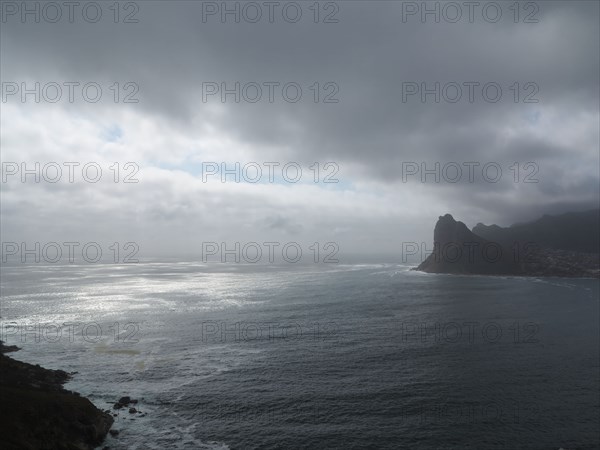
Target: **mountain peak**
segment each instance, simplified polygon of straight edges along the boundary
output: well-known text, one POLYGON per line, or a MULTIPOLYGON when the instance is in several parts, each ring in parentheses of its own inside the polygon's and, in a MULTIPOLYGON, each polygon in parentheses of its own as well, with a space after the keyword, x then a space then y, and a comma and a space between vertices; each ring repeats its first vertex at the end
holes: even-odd
POLYGON ((449 213, 439 217, 434 229, 434 251, 416 268, 421 271, 435 273, 518 275, 579 277, 584 276, 598 276, 598 253, 599 219, 598 210, 578 213, 569 213, 558 216, 547 215, 536 221, 524 224, 517 224, 507 228, 479 223, 470 231, 463 222, 457 221, 449 213))

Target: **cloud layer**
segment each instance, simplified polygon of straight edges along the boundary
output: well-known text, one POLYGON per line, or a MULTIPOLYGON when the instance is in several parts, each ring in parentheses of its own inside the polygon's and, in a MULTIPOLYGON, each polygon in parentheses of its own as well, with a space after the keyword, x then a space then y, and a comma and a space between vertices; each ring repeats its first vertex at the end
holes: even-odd
MULTIPOLYGON (((321 2, 317 21, 313 2, 297 2, 303 17, 296 23, 287 22, 297 6, 289 6, 285 18, 276 9, 270 24, 266 5, 259 23, 249 23, 254 11, 239 1, 240 23, 233 15, 205 15, 222 2, 137 2, 137 11, 122 2, 119 22, 129 13, 138 23, 114 23, 114 11, 102 2, 102 19, 93 24, 76 15, 51 24, 41 12, 40 21, 3 11, 0 39, 3 98, 1 119, 2 163, 35 164, 78 162, 75 172, 92 161, 104 170, 97 184, 83 180, 35 183, 31 174, 22 184, 19 172, 2 183, 2 241, 87 240, 138 241, 145 254, 194 252, 204 241, 267 241, 338 242, 342 252, 395 253, 403 241, 430 242, 436 216, 449 212, 471 226, 478 222, 508 224, 545 214, 597 207, 599 199, 599 17, 598 2, 529 2, 538 8, 521 6, 517 23, 508 2, 499 2, 502 17, 492 24, 493 4, 485 15, 476 8, 471 22, 465 6, 461 21, 439 2, 440 16, 405 15, 422 2, 321 2), (223 184, 218 174, 202 181, 207 161, 228 166, 275 163, 275 179, 236 183, 232 174, 223 184), (280 169, 289 162, 302 166, 300 182, 289 183, 280 169), (83 96, 94 96, 94 86, 81 90, 87 82, 102 87, 102 99, 93 104, 83 96), (40 103, 29 93, 22 102, 22 87, 32 88, 40 82, 40 103), (55 83, 62 87, 62 98, 54 104, 46 100, 55 97, 55 83), (123 183, 122 177, 135 171, 138 183, 123 183), (68 102, 68 83, 73 81, 74 102, 68 102), (325 176, 334 172, 338 183, 323 183, 325 176), (114 183, 114 162, 119 164, 119 182, 114 183), (338 23, 322 23, 327 16, 338 23)), ((236 2, 226 3, 234 11, 236 2)))

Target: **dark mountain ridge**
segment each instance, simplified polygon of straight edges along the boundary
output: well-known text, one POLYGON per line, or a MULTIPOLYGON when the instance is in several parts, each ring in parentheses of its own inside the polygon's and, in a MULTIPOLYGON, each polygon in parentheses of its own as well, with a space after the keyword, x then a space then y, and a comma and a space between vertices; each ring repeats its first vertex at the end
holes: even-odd
POLYGON ((599 267, 600 209, 582 212, 568 213, 556 216, 545 216, 533 222, 518 224, 505 228, 495 225, 487 226, 480 223, 470 231, 464 223, 455 221, 451 215, 440 216, 434 230, 434 251, 415 269, 425 272, 436 273, 573 277, 598 277, 600 273, 599 267))
POLYGON ((600 253, 600 209, 581 212, 571 212, 555 216, 545 215, 539 219, 532 222, 515 224, 505 228, 494 225, 489 226, 479 223, 472 229, 473 233, 491 241, 507 244, 518 242, 536 242, 540 247, 561 250, 589 253, 600 253))

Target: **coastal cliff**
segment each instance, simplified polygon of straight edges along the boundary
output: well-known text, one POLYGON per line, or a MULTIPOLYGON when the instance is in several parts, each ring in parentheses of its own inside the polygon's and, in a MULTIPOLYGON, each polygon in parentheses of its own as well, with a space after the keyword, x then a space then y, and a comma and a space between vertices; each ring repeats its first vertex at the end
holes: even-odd
POLYGON ((65 371, 45 369, 39 366, 18 361, 8 357, 3 353, 18 350, 14 347, 6 347, 0 340, 0 440, 3 449, 42 450, 47 449, 70 450, 90 450, 101 444, 113 423, 113 418, 109 413, 99 410, 87 399, 74 392, 66 390, 62 386, 70 377, 65 371))
POLYGON ((558 216, 546 216, 534 222, 503 228, 496 225, 486 226, 479 223, 471 232, 463 222, 456 221, 449 213, 440 217, 434 228, 434 250, 415 270, 432 273, 498 275, 541 276, 556 277, 600 277, 598 238, 600 234, 598 223, 599 210, 594 210, 581 213, 571 213, 558 216))

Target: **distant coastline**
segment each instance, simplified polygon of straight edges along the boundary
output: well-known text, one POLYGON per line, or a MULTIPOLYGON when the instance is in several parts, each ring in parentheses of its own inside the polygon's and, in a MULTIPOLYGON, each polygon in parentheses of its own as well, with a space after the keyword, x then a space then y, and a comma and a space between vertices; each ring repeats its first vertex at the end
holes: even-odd
POLYGON ((448 214, 439 217, 434 229, 434 247, 432 252, 415 270, 430 273, 437 273, 471 275, 500 275, 575 278, 600 278, 600 253, 599 244, 600 228, 599 224, 600 210, 593 210, 583 212, 569 213, 557 216, 545 216, 533 222, 513 225, 505 229, 496 225, 487 226, 480 223, 471 230, 448 214))

